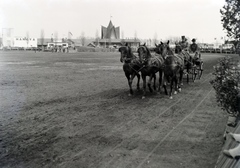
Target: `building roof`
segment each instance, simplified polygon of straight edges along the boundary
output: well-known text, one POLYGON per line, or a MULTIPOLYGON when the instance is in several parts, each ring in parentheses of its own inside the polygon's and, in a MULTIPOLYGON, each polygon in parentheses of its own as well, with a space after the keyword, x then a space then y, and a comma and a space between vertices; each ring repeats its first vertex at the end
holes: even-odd
MULTIPOLYGON (((61 39, 57 42, 61 42, 70 43, 68 42, 73 43, 75 44, 78 43, 79 40, 77 39, 64 39, 64 41, 61 40, 61 39)), ((43 45, 47 45, 49 43, 53 43, 52 39, 50 38, 44 38, 43 43, 43 45)), ((41 40, 43 39, 39 38, 37 40, 37 44, 40 45, 42 45, 42 41, 41 40)))
POLYGON ((96 47, 96 45, 92 43, 90 43, 86 46, 91 47, 96 47))
POLYGON ((104 39, 119 39, 120 37, 120 27, 116 27, 115 29, 115 25, 114 27, 111 20, 110 21, 108 27, 106 27, 102 26, 101 29, 101 38, 104 39))
MULTIPOLYGON (((48 43, 52 42, 51 39, 52 38, 44 38, 43 43, 43 45, 47 45, 48 43)), ((43 39, 39 38, 37 40, 37 45, 42 45, 42 40, 43 39)))
MULTIPOLYGON (((105 42, 110 43, 108 42, 115 43, 121 43, 123 42, 127 43, 125 42, 134 43, 140 43, 140 40, 138 39, 99 39, 98 42, 105 43, 105 42)), ((96 42, 98 41, 93 41, 96 42)))

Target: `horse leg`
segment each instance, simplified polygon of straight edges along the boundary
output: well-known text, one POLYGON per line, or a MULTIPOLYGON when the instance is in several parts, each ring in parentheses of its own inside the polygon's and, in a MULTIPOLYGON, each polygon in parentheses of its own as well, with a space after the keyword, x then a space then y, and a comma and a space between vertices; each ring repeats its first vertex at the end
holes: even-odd
POLYGON ((150 92, 153 92, 153 90, 151 86, 152 82, 152 79, 154 79, 154 87, 153 85, 155 91, 156 89, 156 75, 157 74, 153 73, 149 76, 148 85, 150 92))
POLYGON ((158 92, 160 93, 161 92, 162 78, 163 75, 161 74, 163 74, 161 70, 159 72, 159 81, 158 92))
POLYGON ((180 74, 179 81, 180 85, 183 85, 183 80, 182 82, 184 71, 183 73, 183 69, 180 70, 180 74))
MULTIPOLYGON (((153 92, 153 90, 151 86, 152 79, 157 77, 156 76, 155 74, 151 74, 149 77, 148 83, 148 87, 150 92, 153 92)), ((155 78, 154 81, 156 80, 155 78)))
POLYGON ((163 87, 166 95, 168 95, 167 88, 167 81, 166 83, 167 80, 164 74, 163 77, 164 75, 163 79, 164 79, 163 83, 163 87))
POLYGON ((130 74, 126 73, 125 74, 125 75, 128 80, 129 88, 130 88, 129 92, 131 92, 127 95, 132 96, 133 92, 132 87, 132 78, 130 74))
POLYGON ((146 76, 144 75, 142 75, 143 85, 143 94, 142 99, 144 99, 146 94, 146 76))
POLYGON ((170 97, 168 98, 173 99, 172 95, 173 85, 173 81, 174 83, 173 77, 171 77, 170 82, 170 97))
POLYGON ((177 86, 178 92, 181 92, 181 85, 178 77, 177 80, 177 86))
POLYGON ((187 83, 189 83, 189 67, 187 65, 187 83))
POLYGON ((178 88, 178 80, 176 75, 174 78, 175 85, 175 89, 174 94, 177 94, 178 88))
POLYGON ((154 73, 153 79, 154 77, 154 82, 153 87, 156 92, 156 75, 154 73))
POLYGON ((134 77, 135 79, 136 74, 134 72, 131 76, 130 80, 131 84, 131 88, 132 88, 132 84, 134 77))
POLYGON ((137 79, 138 77, 137 84, 137 89, 139 92, 140 88, 140 74, 138 73, 136 73, 137 79))

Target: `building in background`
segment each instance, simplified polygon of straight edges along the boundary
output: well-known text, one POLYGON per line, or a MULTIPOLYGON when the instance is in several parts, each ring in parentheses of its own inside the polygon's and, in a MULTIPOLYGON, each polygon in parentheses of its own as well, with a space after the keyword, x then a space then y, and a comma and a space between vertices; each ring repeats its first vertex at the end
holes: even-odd
POLYGON ((24 49, 31 48, 36 48, 37 46, 37 38, 33 38, 29 37, 30 38, 24 37, 15 37, 13 38, 14 40, 14 45, 11 47, 18 48, 26 48, 24 49))
POLYGON ((118 48, 126 43, 133 48, 137 48, 140 44, 140 40, 136 38, 130 39, 120 39, 120 27, 116 27, 113 25, 111 19, 107 27, 101 26, 101 39, 96 39, 98 40, 93 41, 93 44, 98 47, 109 48, 118 48))
POLYGON ((2 28, 2 47, 6 48, 10 48, 14 46, 14 29, 12 28, 2 28))
POLYGON ((120 27, 117 27, 115 28, 112 23, 110 19, 110 21, 108 27, 106 27, 102 26, 101 29, 101 39, 120 39, 120 27))

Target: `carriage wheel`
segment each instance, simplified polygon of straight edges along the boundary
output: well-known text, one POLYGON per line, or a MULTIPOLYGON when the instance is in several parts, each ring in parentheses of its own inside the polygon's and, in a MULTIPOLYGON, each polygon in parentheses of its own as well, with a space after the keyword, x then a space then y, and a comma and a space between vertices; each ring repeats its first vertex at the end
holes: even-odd
POLYGON ((187 68, 184 73, 185 76, 186 74, 187 82, 188 84, 189 82, 189 70, 187 68))
POLYGON ((196 66, 193 66, 192 69, 192 79, 194 83, 197 75, 197 70, 196 66))
POLYGON ((203 62, 201 62, 201 63, 198 70, 198 79, 200 79, 202 75, 203 71, 203 62))

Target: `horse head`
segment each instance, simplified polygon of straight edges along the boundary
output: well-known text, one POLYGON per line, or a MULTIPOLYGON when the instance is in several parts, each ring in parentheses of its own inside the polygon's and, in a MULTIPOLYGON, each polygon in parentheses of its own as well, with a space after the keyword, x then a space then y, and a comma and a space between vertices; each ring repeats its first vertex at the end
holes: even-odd
POLYGON ((148 49, 145 43, 142 45, 140 45, 137 51, 139 56, 139 59, 141 63, 147 63, 147 62, 151 56, 150 50, 148 49))
POLYGON ((175 53, 178 54, 182 52, 182 47, 179 43, 175 43, 175 53))
POLYGON ((121 46, 119 49, 120 54, 121 53, 120 57, 120 61, 123 62, 129 63, 127 62, 131 61, 132 57, 133 56, 132 51, 130 46, 128 46, 127 42, 125 46, 121 46))
POLYGON ((162 55, 164 59, 167 55, 172 55, 172 52, 169 46, 169 41, 165 42, 167 43, 159 42, 161 43, 157 45, 155 44, 156 47, 155 52, 162 55))
POLYGON ((157 44, 155 43, 156 48, 154 48, 154 50, 156 53, 161 55, 162 53, 162 49, 161 44, 157 44))

